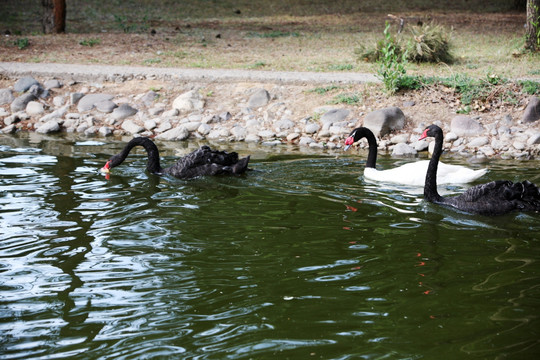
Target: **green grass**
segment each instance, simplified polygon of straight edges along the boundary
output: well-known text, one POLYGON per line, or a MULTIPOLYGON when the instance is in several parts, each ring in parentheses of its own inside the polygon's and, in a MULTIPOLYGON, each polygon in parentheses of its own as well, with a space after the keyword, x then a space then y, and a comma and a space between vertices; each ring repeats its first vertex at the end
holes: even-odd
POLYGON ((309 91, 310 92, 320 94, 320 95, 325 94, 334 90, 339 89, 339 87, 335 85, 329 85, 331 86, 322 87, 318 87, 314 89, 309 91))
POLYGON ((332 104, 337 104, 356 105, 360 103, 361 103, 361 98, 362 97, 357 94, 339 94, 334 97, 329 103, 332 104))
POLYGON ((80 41, 79 42, 80 45, 85 46, 92 47, 101 43, 100 39, 95 38, 91 38, 89 39, 84 39, 80 41))

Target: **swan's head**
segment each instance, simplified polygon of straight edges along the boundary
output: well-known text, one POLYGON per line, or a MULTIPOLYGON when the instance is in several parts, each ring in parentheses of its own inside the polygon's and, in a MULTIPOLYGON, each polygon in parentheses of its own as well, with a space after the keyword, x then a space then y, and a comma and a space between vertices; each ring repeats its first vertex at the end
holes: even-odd
POLYGON ((110 162, 112 161, 108 160, 110 161, 107 161, 105 165, 101 168, 101 172, 106 173, 110 173, 110 168, 111 170, 110 162))
POLYGON ((346 137, 344 150, 346 151, 356 142, 363 138, 368 136, 368 132, 372 132, 370 130, 364 127, 359 127, 353 130, 352 130, 348 137, 347 138, 346 137))
POLYGON ((430 125, 424 130, 421 136, 418 140, 420 140, 424 139, 428 137, 434 137, 438 134, 442 134, 442 130, 439 126, 435 125, 430 125))

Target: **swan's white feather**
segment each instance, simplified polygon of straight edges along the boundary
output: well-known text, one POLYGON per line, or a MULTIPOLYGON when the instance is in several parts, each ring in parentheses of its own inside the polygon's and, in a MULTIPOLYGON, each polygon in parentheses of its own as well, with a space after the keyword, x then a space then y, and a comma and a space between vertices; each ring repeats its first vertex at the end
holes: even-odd
MULTIPOLYGON (((396 168, 384 170, 378 170, 374 168, 365 168, 364 173, 364 177, 369 180, 375 181, 386 182, 415 186, 424 186, 425 182, 427 169, 430 160, 423 160, 405 164, 396 168)), ((447 164, 439 162, 437 174, 437 184, 462 184, 472 182, 484 175, 487 171, 487 169, 474 170, 460 165, 447 164)))

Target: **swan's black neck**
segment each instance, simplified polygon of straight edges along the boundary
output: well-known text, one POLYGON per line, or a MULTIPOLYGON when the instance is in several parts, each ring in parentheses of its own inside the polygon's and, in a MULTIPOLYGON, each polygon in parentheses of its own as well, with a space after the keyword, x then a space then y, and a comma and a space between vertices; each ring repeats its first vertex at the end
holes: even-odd
POLYGON ((442 202, 444 199, 438 194, 436 181, 437 177, 437 172, 439 160, 442 153, 443 139, 442 129, 438 128, 433 130, 434 134, 429 134, 435 138, 435 144, 433 153, 428 166, 425 183, 424 190, 424 198, 431 202, 442 202))
POLYGON ((124 148, 120 153, 111 158, 111 167, 117 166, 121 164, 126 158, 130 152, 132 148, 136 146, 140 146, 144 147, 147 153, 148 157, 147 166, 147 170, 152 173, 162 173, 163 170, 160 165, 159 152, 158 148, 150 139, 143 137, 138 137, 131 140, 124 148))
POLYGON ((368 140, 369 150, 367 160, 365 167, 368 168, 376 168, 377 152, 377 144, 376 139, 372 131, 365 127, 361 127, 357 129, 354 138, 354 142, 358 141, 364 137, 368 140))

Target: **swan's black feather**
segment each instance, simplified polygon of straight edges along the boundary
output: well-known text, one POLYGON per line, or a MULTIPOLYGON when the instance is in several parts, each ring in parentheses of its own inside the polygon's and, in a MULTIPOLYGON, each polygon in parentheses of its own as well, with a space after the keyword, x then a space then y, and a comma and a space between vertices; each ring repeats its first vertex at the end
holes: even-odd
POLYGON ((239 159, 237 152, 230 152, 214 150, 207 146, 203 146, 179 159, 175 164, 167 168, 160 168, 159 152, 152 140, 143 137, 139 137, 131 140, 120 153, 112 157, 107 164, 109 169, 121 164, 134 146, 143 146, 146 150, 148 155, 147 170, 152 173, 159 174, 168 174, 178 178, 185 179, 201 176, 228 174, 241 174, 247 170, 250 156, 239 159))
POLYGON ((540 211, 540 189, 534 184, 528 181, 518 182, 514 183, 507 180, 498 180, 472 187, 462 194, 454 197, 442 197, 437 193, 436 178, 437 166, 442 150, 443 135, 441 129, 435 125, 430 125, 424 132, 422 138, 430 136, 435 138, 435 146, 431 160, 427 171, 424 192, 424 198, 429 201, 436 203, 452 206, 463 211, 485 215, 500 215, 514 211, 540 211))

